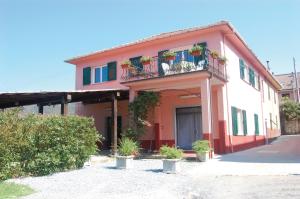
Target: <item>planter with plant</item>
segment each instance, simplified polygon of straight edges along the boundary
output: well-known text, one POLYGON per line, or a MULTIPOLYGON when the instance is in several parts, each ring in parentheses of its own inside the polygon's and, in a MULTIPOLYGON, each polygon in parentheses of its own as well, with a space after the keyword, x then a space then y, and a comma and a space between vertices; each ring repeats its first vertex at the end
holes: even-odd
POLYGON ((219 53, 216 51, 211 51, 210 54, 213 59, 218 59, 219 57, 219 53))
POLYGON ((139 146, 138 148, 138 143, 129 138, 125 137, 121 139, 120 144, 118 150, 118 155, 116 158, 116 167, 120 169, 128 169, 133 168, 133 157, 138 154, 139 146))
POLYGON ((195 45, 197 46, 193 46, 189 51, 190 54, 194 56, 200 56, 202 52, 203 48, 199 45, 195 45))
POLYGON ((219 57, 218 59, 218 63, 221 65, 225 65, 225 64, 227 60, 227 58, 225 57, 219 57))
POLYGON ((181 168, 180 167, 180 161, 183 155, 183 153, 181 149, 178 149, 174 147, 170 147, 165 145, 160 148, 160 154, 166 159, 163 159, 163 172, 166 173, 176 173, 180 172, 181 168))
POLYGON ((127 69, 127 68, 131 67, 132 64, 130 60, 125 60, 125 61, 121 63, 122 70, 123 69, 127 69))
POLYGON ((192 145, 193 150, 196 152, 197 158, 199 161, 204 162, 208 160, 209 158, 209 154, 211 150, 210 145, 208 140, 197 140, 199 141, 195 141, 192 145))
POLYGON ((168 61, 173 60, 175 60, 176 56, 176 52, 171 51, 167 51, 163 53, 163 57, 168 61))
POLYGON ((141 56, 140 62, 141 62, 143 66, 148 65, 150 64, 153 59, 154 58, 152 58, 148 56, 143 56, 142 58, 141 56))

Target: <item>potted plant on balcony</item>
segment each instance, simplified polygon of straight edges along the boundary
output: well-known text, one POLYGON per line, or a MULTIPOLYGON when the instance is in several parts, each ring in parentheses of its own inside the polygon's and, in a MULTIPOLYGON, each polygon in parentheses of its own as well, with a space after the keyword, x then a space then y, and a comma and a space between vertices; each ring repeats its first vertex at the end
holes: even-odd
POLYGON ((180 161, 183 155, 183 151, 174 147, 170 147, 165 145, 160 148, 160 154, 166 159, 163 159, 163 172, 166 173, 176 173, 180 172, 180 161))
POLYGON ((121 65, 122 69, 126 69, 129 68, 132 64, 130 60, 126 60, 122 62, 121 65))
POLYGON ((121 139, 118 150, 118 155, 116 158, 116 167, 120 169, 128 169, 133 168, 133 157, 138 154, 138 150, 139 150, 137 142, 132 140, 132 139, 125 137, 121 139))
POLYGON ((219 55, 217 51, 211 51, 210 54, 213 59, 218 59, 219 55))
POLYGON ((227 60, 227 59, 224 55, 223 57, 219 57, 218 59, 218 63, 221 65, 225 65, 225 64, 227 60))
POLYGON ((142 58, 141 56, 140 62, 141 62, 143 66, 148 65, 150 64, 153 59, 154 58, 152 58, 148 56, 143 56, 142 58))
POLYGON ((209 143, 209 141, 207 140, 198 140, 196 141, 192 144, 193 151, 194 149, 195 153, 196 151, 197 159, 202 162, 206 162, 209 158, 209 154, 211 150, 209 143))
POLYGON ((198 45, 196 45, 192 47, 189 51, 190 54, 194 56, 200 56, 202 52, 203 49, 202 46, 198 45))
POLYGON ((171 51, 167 51, 163 53, 163 57, 168 61, 173 60, 175 60, 176 56, 176 52, 171 51))

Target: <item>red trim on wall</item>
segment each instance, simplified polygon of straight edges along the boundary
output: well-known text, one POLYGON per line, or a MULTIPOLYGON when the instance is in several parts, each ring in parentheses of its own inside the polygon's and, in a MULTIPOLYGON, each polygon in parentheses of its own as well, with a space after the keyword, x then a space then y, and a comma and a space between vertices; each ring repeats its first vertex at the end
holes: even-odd
POLYGON ((220 154, 220 139, 214 139, 214 153, 219 154, 220 154))
POLYGON ((219 145, 219 154, 223 154, 227 152, 229 152, 229 139, 227 139, 227 134, 226 121, 224 120, 220 120, 218 126, 219 124, 219 134, 220 138, 219 145))

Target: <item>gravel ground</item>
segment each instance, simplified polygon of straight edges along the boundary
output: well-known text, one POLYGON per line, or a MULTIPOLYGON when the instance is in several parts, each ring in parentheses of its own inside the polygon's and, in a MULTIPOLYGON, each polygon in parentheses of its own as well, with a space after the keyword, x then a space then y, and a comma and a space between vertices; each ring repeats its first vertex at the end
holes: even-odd
POLYGON ((51 199, 55 198, 64 199, 71 199, 126 198, 230 198, 283 198, 300 198, 300 176, 296 175, 272 176, 220 176, 202 175, 202 172, 196 173, 207 163, 191 162, 182 162, 182 172, 178 174, 166 174, 162 173, 162 160, 135 160, 134 163, 135 168, 130 170, 119 170, 114 168, 115 162, 113 161, 99 164, 82 169, 68 172, 58 173, 50 176, 38 177, 31 177, 12 180, 15 182, 29 185, 38 192, 24 198, 29 199, 51 199))

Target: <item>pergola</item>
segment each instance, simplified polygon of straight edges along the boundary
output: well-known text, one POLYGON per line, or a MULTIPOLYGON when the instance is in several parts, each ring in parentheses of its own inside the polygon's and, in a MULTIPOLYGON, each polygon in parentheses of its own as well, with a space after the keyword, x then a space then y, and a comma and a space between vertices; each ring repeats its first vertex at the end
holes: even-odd
POLYGON ((30 105, 37 105, 39 110, 39 114, 43 114, 43 108, 44 106, 61 104, 61 114, 65 116, 68 112, 68 103, 81 102, 87 104, 99 103, 110 102, 112 103, 112 118, 113 140, 113 151, 115 155, 117 148, 117 117, 118 113, 117 106, 118 100, 129 100, 129 90, 105 89, 100 90, 87 90, 65 91, 53 91, 47 92, 43 91, 39 92, 27 92, 5 93, 0 93, 0 109, 16 107, 30 105))

